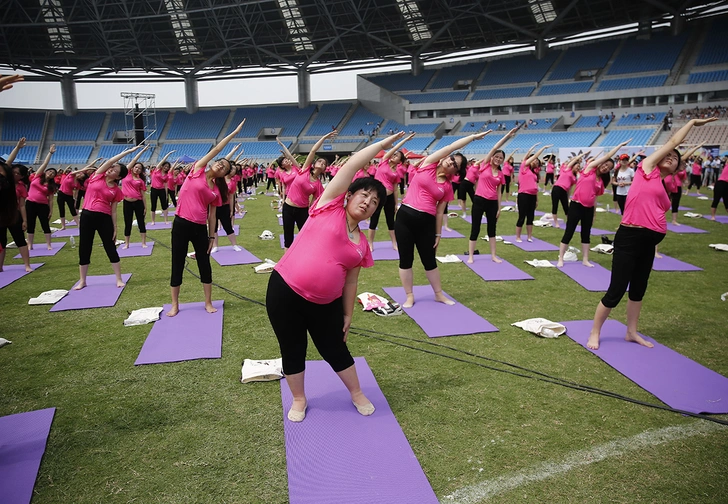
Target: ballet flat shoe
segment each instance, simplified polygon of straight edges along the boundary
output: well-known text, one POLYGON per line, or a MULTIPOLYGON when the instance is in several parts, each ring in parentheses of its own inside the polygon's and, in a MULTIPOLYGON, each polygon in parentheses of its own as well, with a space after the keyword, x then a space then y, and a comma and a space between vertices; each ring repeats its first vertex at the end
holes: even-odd
POLYGON ((297 410, 290 409, 287 415, 287 418, 292 422, 301 422, 305 419, 306 415, 307 406, 306 404, 303 411, 295 411, 297 410))
POLYGON ((359 413, 364 416, 368 416, 373 414, 375 412, 375 408, 373 404, 371 402, 366 404, 367 405, 359 405, 355 403, 352 400, 352 403, 356 408, 358 412, 359 413))

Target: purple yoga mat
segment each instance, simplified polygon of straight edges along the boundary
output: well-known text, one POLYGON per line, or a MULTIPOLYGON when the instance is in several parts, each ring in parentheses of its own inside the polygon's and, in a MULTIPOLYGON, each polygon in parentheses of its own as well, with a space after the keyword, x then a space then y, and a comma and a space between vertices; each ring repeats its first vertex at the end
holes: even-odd
POLYGON ((165 304, 160 318, 153 326, 136 360, 135 365, 175 362, 188 360, 221 358, 223 318, 223 300, 213 301, 213 305, 218 311, 214 313, 207 313, 204 307, 204 302, 181 304, 178 314, 174 317, 167 317, 166 313, 172 308, 170 304, 165 304))
MULTIPOLYGON (((598 236, 615 234, 617 231, 609 231, 601 229, 595 228, 591 228, 590 233, 591 236, 598 236)), ((577 224, 575 232, 577 234, 581 232, 581 226, 577 224)), ((566 224, 559 221, 560 229, 566 229, 566 224)))
MULTIPOLYGON (((581 261, 575 261, 573 262, 565 262, 563 267, 558 269, 587 290, 592 292, 603 291, 607 291, 611 277, 611 271, 592 261, 593 268, 588 267, 583 265, 581 261)), ((551 261, 555 266, 557 261, 551 261)))
MULTIPOLYGON (((223 237, 227 236, 227 234, 224 229, 220 228, 219 230, 218 228, 218 235, 219 237, 223 237)), ((240 226, 236 224, 233 227, 234 235, 237 236, 239 235, 239 230, 240 226)))
MULTIPOLYGON (((462 219, 470 224, 472 224, 472 215, 469 214, 464 217, 462 217, 462 219)), ((481 223, 487 223, 487 220, 485 216, 484 215, 481 219, 481 223)))
POLYGON ((679 206, 678 209, 678 211, 690 211, 694 209, 691 207, 679 206))
MULTIPOLYGON (((434 301, 434 294, 430 285, 425 286, 414 286, 415 305, 410 308, 403 308, 406 314, 410 316, 417 325, 421 327, 429 338, 491 332, 497 332, 498 328, 465 306, 457 302, 452 306, 434 301)), ((406 301, 406 295, 403 287, 387 287, 382 289, 394 300, 401 305, 406 301)), ((454 301, 455 300, 443 291, 446 297, 454 301)))
POLYGON ((44 454, 56 407, 33 411, 0 417, 0 476, 0 503, 22 504, 30 503, 41 460, 44 454))
MULTIPOLYGON (((281 248, 284 248, 284 235, 282 234, 279 235, 280 240, 280 244, 281 248)), ((294 234, 294 241, 297 236, 297 234, 294 234)))
MULTIPOLYGON (((726 215, 716 215, 715 219, 715 223, 716 222, 723 224, 728 224, 728 216, 726 215)), ((708 215, 703 215, 703 218, 710 220, 712 216, 708 215)))
POLYGON ((278 220, 279 226, 283 226, 283 221, 282 217, 278 217, 278 220))
POLYGON ((449 231, 443 228, 441 232, 442 236, 441 238, 464 238, 465 236, 453 229, 449 231))
POLYGON ((217 252, 211 253, 211 257, 221 266, 241 265, 246 264, 259 263, 263 261, 242 247, 240 251, 235 251, 232 246, 225 246, 223 247, 219 247, 217 252))
POLYGON ((121 257, 134 257, 151 256, 152 252, 153 252, 154 242, 147 242, 147 248, 143 248, 140 242, 130 243, 129 248, 127 249, 123 249, 123 244, 116 248, 120 258, 121 257))
POLYGON ((292 403, 292 396, 284 378, 281 385, 290 504, 323 504, 327 503, 380 504, 436 504, 438 500, 404 434, 364 358, 355 357, 357 373, 362 390, 375 406, 377 410, 369 417, 361 416, 352 404, 350 395, 334 371, 323 361, 307 361, 305 378, 308 407, 306 417, 300 424, 287 421, 287 413, 292 403))
MULTIPOLYGON (((50 308, 50 312, 55 312, 59 311, 110 307, 114 306, 125 288, 117 288, 115 275, 111 275, 93 276, 87 276, 87 285, 84 289, 78 290, 71 289, 67 295, 50 308)), ((132 274, 122 274, 122 280, 127 284, 132 274)))
POLYGON ((491 259, 491 254, 485 255, 474 255, 474 261, 472 265, 467 263, 468 255, 459 255, 458 257, 474 272, 485 281, 531 280, 533 280, 533 277, 522 271, 507 261, 502 259, 502 263, 494 263, 491 259))
POLYGON ((146 223, 147 231, 162 230, 168 230, 172 228, 172 226, 173 220, 170 220, 165 224, 163 220, 161 220, 152 225, 150 221, 146 223))
MULTIPOLYGON (((29 255, 31 258, 36 257, 42 257, 53 256, 57 254, 66 244, 66 242, 52 242, 51 244, 52 250, 48 250, 45 243, 38 243, 34 244, 34 249, 29 251, 29 255)), ((22 255, 18 254, 13 258, 20 259, 22 255)))
POLYGON ((701 271, 704 269, 662 254, 662 258, 655 258, 653 264, 653 270, 658 271, 701 271))
MULTIPOLYGON (((671 407, 695 413, 721 414, 728 413, 728 379, 646 336, 639 334, 644 338, 654 344, 655 348, 647 348, 632 342, 625 342, 626 326, 617 320, 607 320, 602 329, 599 349, 590 351, 609 365, 635 383, 671 407)), ((592 320, 561 322, 567 329, 567 335, 573 340, 585 347, 592 325, 592 320)))
POLYGON ((532 242, 528 242, 525 235, 522 235, 522 243, 517 243, 515 235, 509 235, 507 236, 503 236, 504 241, 509 241, 514 246, 522 250, 529 252, 536 252, 559 251, 558 247, 549 243, 534 237, 532 242))
MULTIPOLYGON (((15 281, 30 273, 25 271, 25 265, 5 265, 2 272, 0 272, 0 290, 15 281)), ((31 265, 32 270, 35 270, 43 265, 45 263, 35 263, 31 265)))
POLYGON ((374 249, 372 254, 374 260, 398 260, 399 256, 398 252, 394 250, 391 241, 379 241, 374 243, 374 249))
POLYGON ((678 234, 691 234, 708 233, 708 231, 689 226, 684 224, 677 226, 671 223, 667 223, 667 228, 668 230, 678 234))
POLYGON ((79 229, 78 225, 70 228, 67 227, 65 230, 60 230, 52 233, 51 236, 52 238, 71 237, 78 237, 80 233, 79 234, 79 229))

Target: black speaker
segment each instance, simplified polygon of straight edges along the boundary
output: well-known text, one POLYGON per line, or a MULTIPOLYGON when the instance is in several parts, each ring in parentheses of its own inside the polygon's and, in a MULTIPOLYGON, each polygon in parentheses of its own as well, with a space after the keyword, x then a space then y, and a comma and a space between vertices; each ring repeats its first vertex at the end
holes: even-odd
POLYGON ((144 130, 144 118, 142 113, 139 109, 139 105, 135 105, 134 118, 134 141, 135 145, 139 145, 143 142, 145 137, 144 130))

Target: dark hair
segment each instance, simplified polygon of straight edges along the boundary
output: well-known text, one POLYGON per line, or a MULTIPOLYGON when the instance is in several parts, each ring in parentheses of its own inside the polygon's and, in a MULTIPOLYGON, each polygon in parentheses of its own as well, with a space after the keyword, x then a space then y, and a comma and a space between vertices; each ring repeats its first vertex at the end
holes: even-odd
POLYGON ((169 168, 171 168, 171 163, 170 165, 169 161, 164 161, 164 162, 160 164, 157 168, 161 170, 162 169, 163 169, 165 165, 169 168))
POLYGON ((54 193, 58 190, 58 186, 55 181, 55 178, 58 174, 58 170, 54 168, 46 168, 40 176, 40 180, 41 184, 46 185, 50 193, 54 193), (49 169, 55 171, 56 175, 49 180, 45 178, 49 169))
POLYGON ((276 160, 276 164, 281 168, 283 167, 283 161, 285 158, 285 156, 281 156, 276 160))
POLYGON ((18 212, 18 207, 14 176, 11 168, 4 162, 0 161, 0 167, 4 171, 4 175, 0 175, 0 226, 9 227, 17 222, 18 212))
POLYGON ((457 152, 451 155, 454 157, 455 156, 460 156, 461 161, 460 162, 458 166, 458 174, 462 180, 466 176, 468 160, 466 156, 462 153, 461 152, 457 152))
POLYGON ((676 149, 673 149, 673 152, 675 152, 677 156, 677 166, 679 167, 682 160, 682 156, 680 152, 676 149))
POLYGON ((348 192, 352 194, 352 195, 361 190, 372 191, 376 191, 379 202, 378 207, 379 209, 385 204, 387 195, 386 193, 386 189, 382 183, 372 177, 363 177, 353 181, 348 188, 348 192))
POLYGON ((610 176, 609 172, 605 173, 603 173, 599 174, 600 177, 605 188, 607 187, 611 179, 610 176))
POLYGON ((228 190, 227 183, 224 176, 231 172, 232 167, 232 163, 227 158, 221 158, 215 161, 216 162, 225 159, 228 163, 228 167, 226 173, 221 177, 215 177, 215 183, 219 191, 221 196, 221 200, 224 201, 228 199, 228 190))
POLYGON ((24 183, 27 189, 30 183, 29 176, 29 170, 27 166, 20 164, 13 164, 12 167, 13 170, 17 168, 20 174, 22 183, 24 183))
POLYGON ((141 165, 141 169, 140 176, 145 175, 146 171, 146 168, 144 164, 140 162, 136 162, 132 167, 132 169, 136 167, 136 165, 141 165))
POLYGON ((129 171, 127 165, 126 165, 122 163, 116 163, 119 167, 119 181, 125 179, 128 174, 129 171))

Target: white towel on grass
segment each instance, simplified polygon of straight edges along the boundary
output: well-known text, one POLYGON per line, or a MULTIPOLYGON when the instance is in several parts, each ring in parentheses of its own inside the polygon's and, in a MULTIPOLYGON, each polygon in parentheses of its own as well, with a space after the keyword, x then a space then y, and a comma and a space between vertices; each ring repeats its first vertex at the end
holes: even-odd
POLYGON ((10 344, 12 344, 12 342, 4 338, 0 338, 0 347, 10 344))
POLYGON ((128 327, 131 326, 142 325, 159 320, 163 307, 149 307, 135 310, 131 312, 128 318, 124 322, 124 326, 128 327))
POLYGON ((541 318, 532 318, 510 324, 520 328, 542 337, 551 338, 556 338, 566 332, 566 327, 561 324, 553 322, 547 319, 541 318))
POLYGON ((686 212, 684 215, 685 217, 690 218, 701 218, 702 216, 702 214, 691 212, 686 212))
POLYGON ((704 200, 706 201, 710 199, 709 197, 705 196, 700 196, 696 198, 699 200, 704 200))
POLYGON ((594 247, 589 250, 591 250, 595 252, 606 254, 613 254, 614 247, 610 244, 599 244, 594 247))
POLYGON ((43 292, 37 297, 29 299, 28 304, 31 305, 54 304, 67 295, 69 291, 67 290, 57 289, 43 292))
POLYGON ((462 262, 462 260, 455 255, 451 254, 449 254, 445 256, 436 256, 436 258, 439 262, 444 263, 455 263, 462 262))
POLYGON ((501 210, 503 211, 514 212, 516 211, 514 206, 503 206, 501 210))
POLYGON ((728 244, 711 244, 708 246, 717 250, 724 251, 728 251, 728 244))
POLYGON ((253 267, 256 274, 257 273, 272 273, 273 270, 276 264, 276 262, 266 258, 263 263, 253 267))
POLYGON ((526 260, 524 262, 534 267, 541 268, 555 268, 556 266, 552 264, 551 263, 550 261, 546 260, 541 260, 535 259, 530 261, 526 260))
POLYGON ((604 208, 598 207, 597 207, 595 208, 595 212, 600 213, 605 213, 609 211, 604 208))
POLYGON ((260 239, 267 240, 273 240, 275 236, 274 235, 270 230, 264 230, 259 237, 260 239))
POLYGON ((283 377, 282 362, 282 358, 277 359, 257 360, 245 359, 242 366, 241 375, 241 383, 248 383, 258 381, 270 381, 279 380, 283 377))
POLYGON ((14 241, 9 243, 8 243, 6 247, 7 249, 14 248, 18 248, 15 242, 14 241))

